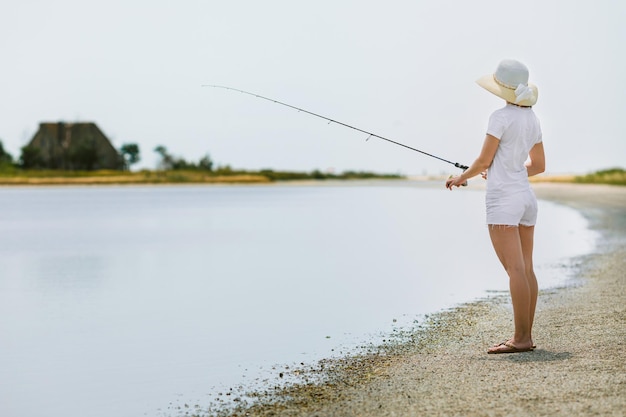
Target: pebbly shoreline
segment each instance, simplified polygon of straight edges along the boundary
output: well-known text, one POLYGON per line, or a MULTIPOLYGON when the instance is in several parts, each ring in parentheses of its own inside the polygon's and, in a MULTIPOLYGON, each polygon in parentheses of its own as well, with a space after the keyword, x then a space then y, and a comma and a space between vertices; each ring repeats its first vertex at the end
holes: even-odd
POLYGON ((253 394, 256 400, 234 408, 215 407, 197 415, 268 416, 502 416, 517 415, 540 416, 624 416, 626 408, 626 234, 626 187, 542 183, 533 185, 538 198, 570 206, 581 211, 603 236, 596 252, 576 260, 575 271, 577 285, 540 292, 534 335, 538 348, 532 352, 504 355, 486 355, 486 349, 492 344, 508 338, 512 332, 512 312, 507 293, 431 316, 428 325, 403 340, 357 356, 320 363, 316 369, 309 369, 299 384, 253 394))

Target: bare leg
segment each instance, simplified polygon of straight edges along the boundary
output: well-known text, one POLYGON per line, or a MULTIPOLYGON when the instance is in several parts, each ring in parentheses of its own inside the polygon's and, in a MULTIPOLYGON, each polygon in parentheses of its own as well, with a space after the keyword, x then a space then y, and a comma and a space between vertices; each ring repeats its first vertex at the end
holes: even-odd
MULTIPOLYGON (((531 334, 534 315, 534 306, 536 302, 536 296, 533 297, 533 292, 527 276, 527 270, 523 246, 532 248, 532 239, 528 240, 528 229, 520 234, 520 227, 489 225, 489 232, 494 249, 509 277, 510 292, 513 306, 515 330, 513 338, 507 342, 507 346, 519 349, 527 349, 532 347, 532 338, 531 334)), ((497 350, 498 346, 489 350, 497 350)))
POLYGON ((521 226, 520 224, 519 230, 525 266, 526 276, 530 291, 530 306, 529 317, 531 330, 533 325, 538 294, 538 285, 533 265, 533 256, 534 234, 534 226, 521 226))

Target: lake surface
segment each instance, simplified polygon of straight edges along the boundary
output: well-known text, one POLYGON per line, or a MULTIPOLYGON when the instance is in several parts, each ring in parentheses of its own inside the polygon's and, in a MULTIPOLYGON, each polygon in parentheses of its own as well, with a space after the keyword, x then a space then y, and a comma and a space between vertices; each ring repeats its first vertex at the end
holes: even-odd
MULTIPOLYGON (((508 288, 508 280, 491 247, 484 221, 484 192, 466 189, 446 191, 442 184, 396 181, 392 182, 329 183, 320 185, 99 187, 0 188, 0 415, 10 417, 110 417, 176 415, 176 404, 206 405, 217 391, 255 380, 261 375, 276 377, 276 368, 295 363, 313 363, 322 358, 347 352, 358 343, 375 340, 428 314, 508 288)), ((570 258, 593 251, 596 237, 578 211, 542 201, 536 235, 536 266, 541 289, 565 284, 570 258)))

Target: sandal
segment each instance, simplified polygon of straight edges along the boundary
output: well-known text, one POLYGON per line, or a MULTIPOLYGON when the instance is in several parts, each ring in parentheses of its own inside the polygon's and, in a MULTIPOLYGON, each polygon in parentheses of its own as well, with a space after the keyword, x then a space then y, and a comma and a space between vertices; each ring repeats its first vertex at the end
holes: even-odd
POLYGON ((515 346, 508 341, 496 345, 491 348, 486 352, 489 354, 516 353, 533 351, 534 347, 533 346, 525 348, 519 348, 515 346))

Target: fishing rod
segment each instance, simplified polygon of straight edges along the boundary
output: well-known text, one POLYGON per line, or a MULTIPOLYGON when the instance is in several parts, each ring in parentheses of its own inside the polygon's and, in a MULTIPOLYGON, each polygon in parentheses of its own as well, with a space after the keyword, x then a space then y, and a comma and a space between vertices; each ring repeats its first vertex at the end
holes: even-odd
POLYGON ((463 170, 467 170, 468 166, 461 164, 457 162, 453 162, 435 155, 426 152, 376 134, 359 128, 342 122, 301 108, 267 97, 250 92, 231 87, 216 85, 202 85, 202 87, 207 87, 223 89, 237 92, 249 95, 282 105, 311 115, 328 121, 329 123, 333 123, 361 132, 368 135, 366 141, 373 137, 377 138, 414 151, 450 164, 454 165, 454 166, 463 170))

